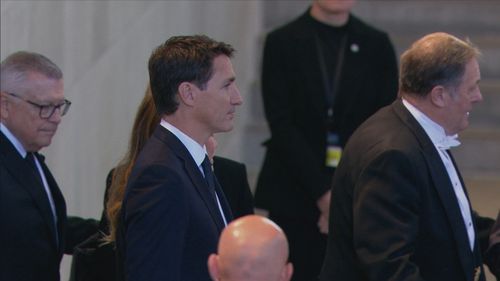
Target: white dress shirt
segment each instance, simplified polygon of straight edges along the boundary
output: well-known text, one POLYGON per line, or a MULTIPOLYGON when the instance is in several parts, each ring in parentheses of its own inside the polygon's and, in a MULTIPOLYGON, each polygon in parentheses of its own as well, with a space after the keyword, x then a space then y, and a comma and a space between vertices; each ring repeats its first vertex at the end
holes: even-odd
POLYGON ((438 124, 432 120, 419 110, 404 99, 403 100, 404 105, 422 127, 433 143, 440 156, 441 159, 445 167, 454 190, 455 195, 459 204, 460 209, 467 232, 471 249, 473 251, 475 238, 475 232, 472 220, 471 210, 469 202, 467 198, 455 167, 447 151, 451 147, 460 145, 460 142, 456 139, 458 135, 451 136, 447 136, 444 129, 438 124))
MULTIPOLYGON (((199 169, 204 177, 203 169, 201 165, 207 154, 205 145, 202 146, 190 137, 174 126, 161 118, 160 125, 162 126, 176 136, 183 144, 187 149, 194 160, 199 169)), ((215 195, 217 202, 217 204, 223 220, 225 226, 227 226, 227 222, 217 194, 215 191, 215 195)))

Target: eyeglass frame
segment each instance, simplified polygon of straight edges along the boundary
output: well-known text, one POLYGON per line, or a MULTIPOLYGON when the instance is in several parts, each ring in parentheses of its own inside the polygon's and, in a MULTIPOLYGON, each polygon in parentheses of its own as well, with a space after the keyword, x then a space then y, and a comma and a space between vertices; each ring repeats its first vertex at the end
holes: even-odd
POLYGON ((64 99, 62 103, 57 105, 50 104, 48 105, 41 105, 37 103, 27 100, 18 95, 14 93, 9 92, 5 92, 5 93, 17 98, 21 100, 38 108, 39 108, 39 117, 42 119, 50 119, 54 113, 57 108, 60 112, 60 116, 64 116, 68 111, 72 103, 68 99, 64 99), (52 108, 49 115, 45 117, 42 114, 42 113, 44 109, 47 110, 46 108, 52 108), (63 107, 62 109, 60 108, 63 107))

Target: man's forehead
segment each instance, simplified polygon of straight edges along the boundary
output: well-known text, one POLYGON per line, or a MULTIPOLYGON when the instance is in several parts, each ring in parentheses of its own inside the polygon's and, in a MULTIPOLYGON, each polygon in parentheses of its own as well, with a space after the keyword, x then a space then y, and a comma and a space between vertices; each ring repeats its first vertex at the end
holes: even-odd
POLYGON ((64 99, 64 84, 63 79, 56 79, 50 78, 42 74, 36 74, 25 80, 25 84, 19 86, 25 90, 25 95, 42 100, 59 100, 64 99))

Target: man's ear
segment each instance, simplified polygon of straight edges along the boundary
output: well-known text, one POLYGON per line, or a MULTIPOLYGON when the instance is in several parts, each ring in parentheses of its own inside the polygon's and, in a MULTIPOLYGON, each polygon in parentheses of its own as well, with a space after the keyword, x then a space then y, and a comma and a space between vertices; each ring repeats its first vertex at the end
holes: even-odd
POLYGON ((432 104, 440 108, 445 107, 447 103, 448 94, 446 89, 443 86, 439 85, 433 88, 429 94, 432 104))
POLYGON ((4 121, 3 120, 8 117, 9 102, 6 97, 6 95, 4 92, 0 92, 0 120, 4 121))
POLYGON ((284 267, 281 273, 281 280, 283 281, 287 281, 291 280, 291 278, 293 274, 293 267, 292 263, 288 262, 284 267))
POLYGON ((210 276, 213 281, 218 281, 220 280, 219 263, 219 257, 215 254, 211 254, 208 259, 207 263, 210 276))
POLYGON ((198 89, 195 85, 189 82, 183 82, 179 85, 178 89, 179 101, 189 106, 193 106, 195 98, 196 92, 198 89))

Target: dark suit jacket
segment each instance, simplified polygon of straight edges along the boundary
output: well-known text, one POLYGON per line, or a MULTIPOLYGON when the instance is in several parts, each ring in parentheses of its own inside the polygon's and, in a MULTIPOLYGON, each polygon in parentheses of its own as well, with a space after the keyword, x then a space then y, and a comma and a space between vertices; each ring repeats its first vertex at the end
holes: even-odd
MULTIPOLYGON (((99 227, 99 232, 94 234, 78 246, 76 251, 73 255, 70 280, 75 281, 103 281, 116 280, 115 255, 114 246, 111 244, 103 244, 104 234, 109 234, 108 222, 106 215, 106 205, 108 197, 108 191, 112 181, 113 169, 108 174, 106 182, 106 189, 104 197, 104 209, 99 227)), ((231 208, 234 218, 236 218, 253 213, 253 198, 248 183, 245 165, 236 161, 216 156, 214 158, 214 172, 219 182, 231 208)))
POLYGON ((254 213, 253 198, 248 182, 246 168, 244 164, 222 157, 214 156, 214 172, 220 184, 232 211, 233 217, 237 218, 254 213))
MULTIPOLYGON (((219 236, 224 226, 219 210, 198 167, 185 147, 173 134, 159 125, 139 155, 130 176, 120 216, 119 232, 117 239, 117 248, 119 259, 122 263, 126 280, 170 280, 195 281, 210 280, 207 268, 207 257, 216 251, 219 236)), ((227 219, 231 221, 232 215, 220 186, 215 186, 227 219)))
MULTIPOLYGON (((265 143, 267 150, 263 166, 259 176, 255 197, 256 207, 267 209, 272 212, 293 217, 301 216, 316 221, 318 213, 315 201, 329 189, 332 173, 325 168, 327 120, 327 106, 315 39, 316 22, 312 19, 308 11, 296 20, 270 33, 267 37, 264 49, 262 81, 262 92, 266 117, 271 131, 271 139, 265 143)), ((397 65, 394 51, 387 34, 371 27, 352 15, 347 26, 348 38, 338 92, 335 100, 333 121, 339 135, 342 147, 358 126, 378 109, 389 104, 395 99, 397 92, 397 65), (358 52, 350 51, 353 45, 358 45, 358 52)))
MULTIPOLYGON (((320 279, 324 281, 329 280, 413 280, 440 281, 444 280, 465 281, 472 281, 475 267, 481 264, 480 247, 476 237, 475 250, 471 251, 467 234, 453 187, 438 152, 423 129, 403 105, 401 101, 397 101, 381 110, 365 122, 353 135, 346 147, 343 157, 334 177, 327 253, 320 279)), ((480 280, 485 280, 483 274, 480 280)))
POLYGON ((56 228, 54 225, 52 211, 44 187, 36 177, 33 170, 21 156, 4 134, 0 132, 0 225, 2 226, 0 251, 0 279, 25 281, 32 280, 45 280, 50 281, 59 280, 59 266, 64 251, 66 219, 66 208, 64 199, 54 178, 45 164, 42 156, 36 155, 42 167, 50 188, 54 201, 58 220, 56 228), (56 231, 58 240, 56 242, 56 231))

